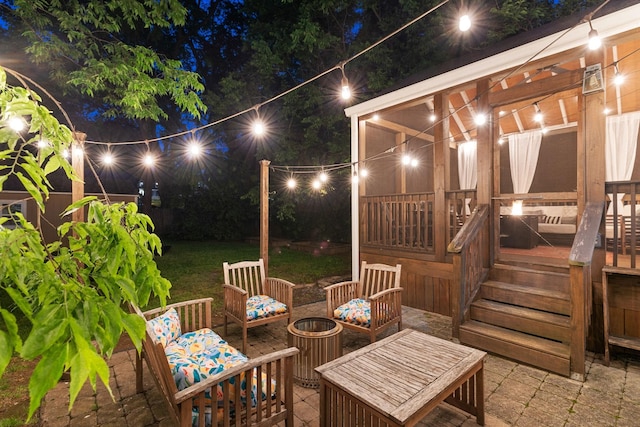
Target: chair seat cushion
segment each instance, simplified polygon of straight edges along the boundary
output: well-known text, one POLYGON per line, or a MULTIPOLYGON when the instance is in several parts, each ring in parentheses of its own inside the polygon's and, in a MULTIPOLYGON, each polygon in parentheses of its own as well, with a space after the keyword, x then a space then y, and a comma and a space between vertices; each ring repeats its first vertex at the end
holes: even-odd
POLYGON ((356 298, 358 299, 353 299, 335 309, 334 312, 334 318, 347 322, 362 326, 369 327, 371 322, 371 313, 370 302, 364 299, 356 298))
POLYGON ((247 361, 247 357, 231 346, 218 335, 209 329, 201 329, 201 330, 184 334, 165 348, 165 352, 178 390, 184 389, 195 383, 199 382, 228 368, 247 361))
POLYGON ((288 309, 286 305, 266 295, 255 295, 247 299, 247 319, 252 320, 278 314, 286 313, 288 309))

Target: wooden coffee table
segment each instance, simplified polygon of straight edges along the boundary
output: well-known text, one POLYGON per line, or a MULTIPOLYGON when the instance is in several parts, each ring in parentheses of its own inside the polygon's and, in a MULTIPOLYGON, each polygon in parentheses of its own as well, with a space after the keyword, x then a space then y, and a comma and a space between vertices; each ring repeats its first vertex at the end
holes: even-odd
POLYGON ((478 424, 484 425, 484 409, 483 364, 485 352, 444 340, 410 329, 406 329, 386 338, 320 366, 316 370, 320 375, 320 426, 355 426, 378 425, 403 426, 414 426, 439 404, 444 401, 475 416, 478 424))

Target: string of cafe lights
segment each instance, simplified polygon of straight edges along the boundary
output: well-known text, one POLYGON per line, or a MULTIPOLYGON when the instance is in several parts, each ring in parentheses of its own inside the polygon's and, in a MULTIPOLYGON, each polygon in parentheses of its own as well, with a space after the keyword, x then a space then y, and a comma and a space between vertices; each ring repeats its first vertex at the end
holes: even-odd
MULTIPOLYGON (((425 134, 439 123, 450 118, 466 108, 471 108, 473 103, 477 101, 483 94, 477 94, 475 98, 466 102, 461 106, 439 120, 432 113, 430 119, 432 124, 423 130, 409 137, 400 143, 368 158, 358 161, 319 166, 270 166, 271 170, 290 174, 286 185, 291 189, 297 188, 297 183, 293 175, 302 174, 317 174, 311 183, 312 189, 319 189, 328 179, 328 171, 350 168, 352 172, 351 178, 353 183, 357 183, 360 178, 368 177, 368 170, 363 165, 392 155, 399 147, 406 146, 421 135, 425 134)), ((487 89, 485 93, 489 92, 496 86, 523 68, 550 47, 579 25, 585 22, 589 22, 590 30, 588 37, 588 46, 590 50, 598 50, 601 46, 601 41, 597 32, 590 23, 594 14, 607 4, 610 0, 605 0, 602 4, 537 52, 518 67, 514 69, 487 89)), ((410 152, 403 152, 400 159, 403 166, 416 168, 421 161, 413 154, 419 150, 428 148, 441 141, 434 141, 415 148, 410 152)), ((547 129, 543 123, 543 115, 537 104, 552 95, 548 95, 537 100, 529 106, 524 106, 517 110, 513 110, 509 113, 514 115, 518 112, 532 106, 537 108, 537 113, 533 120, 541 124, 541 132, 546 133, 547 129)), ((623 80, 623 76, 618 69, 618 63, 635 52, 632 53, 614 62, 611 66, 615 66, 616 70, 615 84, 619 85, 623 80)), ((473 114, 476 126, 481 126, 487 123, 486 114, 473 114)), ((464 16, 460 21, 460 30, 466 30, 470 29, 470 21, 468 16, 464 16)), ((455 139, 476 129, 468 129, 457 135, 450 135, 447 139, 455 139)), ((504 139, 502 134, 497 140, 501 145, 504 139)), ((505 117, 506 113, 501 111, 500 116, 505 117)), ((608 110, 603 113, 608 114, 608 110)))
MULTIPOLYGON (((194 137, 187 147, 187 151, 191 157, 196 157, 203 151, 203 147, 195 141, 195 133, 248 113, 255 111, 256 119, 253 124, 252 129, 255 136, 259 136, 265 132, 265 127, 259 118, 259 108, 276 100, 338 69, 342 72, 341 87, 341 97, 347 101, 352 95, 344 69, 345 65, 397 34, 450 1, 445 0, 406 24, 350 58, 302 83, 285 91, 262 103, 229 116, 196 128, 161 137, 138 141, 118 142, 85 141, 85 144, 104 145, 108 147, 102 159, 104 165, 113 164, 114 158, 109 149, 113 146, 121 146, 145 144, 147 148, 147 153, 143 159, 143 163, 148 167, 154 166, 154 158, 148 148, 150 143, 191 134, 194 137)), ((329 165, 313 166, 270 166, 271 170, 284 172, 292 175, 286 184, 290 188, 295 188, 296 184, 292 176, 300 174, 313 174, 318 176, 312 182, 313 189, 319 189, 328 179, 328 173, 346 168, 353 168, 353 178, 356 182, 358 177, 365 178, 368 170, 364 167, 356 169, 359 163, 365 164, 393 154, 396 149, 432 129, 439 122, 433 117, 431 126, 405 140, 400 144, 359 162, 346 162, 329 165)), ((495 83, 492 87, 524 67, 558 40, 581 23, 588 21, 591 29, 589 33, 589 48, 594 49, 600 48, 599 38, 597 32, 591 25, 591 17, 610 1, 605 0, 600 6, 526 61, 519 67, 495 83)), ((459 31, 468 31, 471 26, 471 18, 465 14, 459 20, 459 31)), ((470 100, 439 121, 448 119, 455 114, 465 108, 470 108, 474 102, 482 95, 478 94, 474 99, 470 100)), ((402 164, 415 167, 419 164, 417 159, 411 157, 410 153, 404 153, 402 157, 402 164)), ((27 124, 15 117, 10 120, 10 125, 13 129, 18 130, 27 124)), ((620 58, 612 64, 616 70, 616 83, 620 84, 622 75, 619 71, 618 64, 625 58, 620 58)), ((476 114, 476 125, 480 126, 486 122, 486 115, 476 114)), ((426 148, 434 143, 430 143, 421 148, 426 148)), ((57 100, 56 105, 61 108, 57 100)))

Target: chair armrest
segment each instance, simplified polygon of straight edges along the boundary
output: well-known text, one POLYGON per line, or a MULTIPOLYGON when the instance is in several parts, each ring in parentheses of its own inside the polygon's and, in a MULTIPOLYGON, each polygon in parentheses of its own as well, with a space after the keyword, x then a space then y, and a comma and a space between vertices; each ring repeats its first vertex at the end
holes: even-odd
POLYGON ((358 298, 360 294, 360 283, 356 281, 345 281, 328 286, 324 288, 326 294, 327 314, 329 318, 333 318, 333 311, 341 305, 355 298, 358 298))
POLYGON ((248 292, 238 287, 226 283, 222 285, 223 289, 224 311, 230 314, 239 320, 246 319, 247 315, 246 308, 248 296, 248 292))
POLYGON ((290 311, 293 306, 293 288, 296 286, 293 283, 283 279, 270 277, 267 277, 265 281, 265 290, 268 296, 269 296, 280 302, 285 304, 290 311))
POLYGON ((401 317, 402 311, 402 288, 391 288, 379 292, 373 295, 369 298, 371 311, 371 323, 372 327, 378 327, 383 325, 396 318, 401 317))

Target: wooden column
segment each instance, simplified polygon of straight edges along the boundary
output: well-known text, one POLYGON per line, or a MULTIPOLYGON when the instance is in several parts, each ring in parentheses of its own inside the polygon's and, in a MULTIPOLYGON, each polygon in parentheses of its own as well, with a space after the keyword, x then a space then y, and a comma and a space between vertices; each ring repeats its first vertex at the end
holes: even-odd
MULTIPOLYGON (((407 166, 401 161, 401 172, 396 183, 396 192, 400 194, 406 194, 406 184, 407 166)), ((400 132, 395 134, 395 143, 396 147, 400 146, 401 153, 404 155, 408 152, 407 144, 404 144, 406 137, 406 133, 400 132)))
POLYGON ((446 254, 448 229, 449 226, 447 218, 449 211, 448 204, 446 198, 446 191, 451 189, 450 178, 449 116, 448 106, 449 102, 448 94, 441 93, 434 95, 434 114, 436 114, 438 121, 434 128, 434 188, 435 196, 434 219, 434 235, 435 241, 436 261, 444 263, 446 254))
POLYGON ((261 160, 260 163, 260 230, 260 256, 264 261, 265 274, 268 275, 269 256, 268 252, 269 246, 269 169, 270 161, 266 160, 261 160))
MULTIPOLYGON (((71 161, 74 172, 79 180, 72 180, 72 204, 84 198, 84 142, 87 134, 79 132, 74 132, 71 150, 71 161)), ((72 214, 72 221, 79 222, 84 222, 85 218, 85 209, 76 209, 72 214)))
MULTIPOLYGON (((489 97, 490 79, 484 79, 477 82, 476 87, 476 92, 478 97, 477 106, 477 112, 483 114, 487 117, 487 123, 478 127, 477 134, 477 205, 491 205, 493 192, 493 177, 494 171, 493 167, 494 145, 493 131, 494 127, 493 118, 494 117, 492 108, 489 103, 489 97)), ((482 249, 484 250, 483 259, 485 263, 484 267, 489 267, 490 253, 490 237, 491 222, 488 220, 489 227, 483 231, 486 243, 482 249)))

